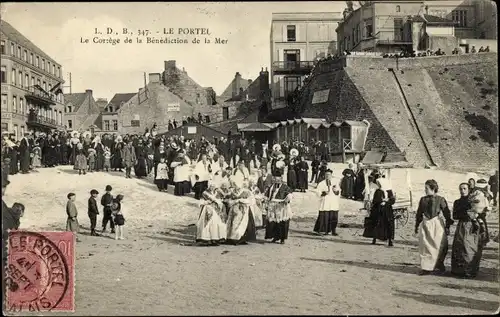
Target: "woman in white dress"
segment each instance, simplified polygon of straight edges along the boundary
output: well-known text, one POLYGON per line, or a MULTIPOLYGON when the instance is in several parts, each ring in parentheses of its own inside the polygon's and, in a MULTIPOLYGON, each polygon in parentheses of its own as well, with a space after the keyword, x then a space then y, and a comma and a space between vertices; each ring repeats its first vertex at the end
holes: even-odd
POLYGON ((244 187, 244 180, 240 177, 231 177, 231 183, 233 190, 229 198, 228 204, 230 209, 229 210, 227 224, 227 242, 234 245, 247 244, 248 241, 256 241, 256 231, 254 219, 251 215, 250 209, 252 193, 244 187))
POLYGON ((199 245, 210 246, 220 245, 225 239, 227 234, 226 223, 225 225, 226 215, 223 206, 222 198, 219 191, 217 191, 217 183, 211 182, 206 190, 202 194, 201 211, 196 226, 197 229, 196 234, 196 241, 199 245))

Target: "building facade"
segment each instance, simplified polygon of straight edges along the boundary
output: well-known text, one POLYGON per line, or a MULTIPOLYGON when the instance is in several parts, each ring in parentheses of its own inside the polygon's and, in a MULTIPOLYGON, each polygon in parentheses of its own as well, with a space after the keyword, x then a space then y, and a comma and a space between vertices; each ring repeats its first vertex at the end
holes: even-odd
POLYGON ((65 125, 68 130, 89 130, 94 124, 100 113, 100 109, 93 96, 93 91, 89 89, 82 93, 64 94, 65 104, 64 110, 65 114, 65 125))
POLYGON ((0 19, 1 45, 1 130, 14 133, 17 139, 27 131, 37 131, 49 133, 54 130, 64 129, 64 97, 62 93, 63 78, 61 65, 45 53, 8 23, 0 19))
POLYGON ((338 49, 344 51, 385 52, 392 52, 409 47, 418 50, 415 44, 425 37, 421 34, 421 38, 414 38, 420 33, 415 31, 412 22, 415 17, 424 17, 424 22, 430 21, 429 29, 424 31, 430 36, 440 37, 442 42, 458 42, 463 39, 487 39, 496 40, 496 5, 490 0, 440 1, 430 1, 392 0, 390 1, 368 1, 354 11, 351 5, 343 12, 343 19, 339 24, 337 28, 338 49), (451 28, 449 22, 454 22, 451 28))
POLYGON ((323 13, 273 13, 272 17, 270 37, 271 72, 271 79, 272 101, 273 108, 279 108, 285 106, 288 95, 301 85, 304 78, 312 69, 314 61, 319 58, 336 54, 337 48, 337 36, 335 29, 342 16, 340 12, 327 12, 323 13))

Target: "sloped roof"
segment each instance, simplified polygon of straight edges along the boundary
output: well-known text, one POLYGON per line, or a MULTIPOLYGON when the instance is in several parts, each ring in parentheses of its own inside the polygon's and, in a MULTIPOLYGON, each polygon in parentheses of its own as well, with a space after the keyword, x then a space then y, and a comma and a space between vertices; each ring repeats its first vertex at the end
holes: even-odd
POLYGON ((274 125, 273 124, 257 122, 252 122, 254 123, 238 123, 238 130, 243 131, 270 131, 274 129, 274 125))
MULTIPOLYGON (((241 77, 234 77, 221 95, 220 94, 221 99, 228 100, 229 98, 229 100, 234 98, 232 95, 232 87, 234 82, 238 80, 239 88, 240 86, 243 90, 243 91, 247 90, 248 86, 250 85, 248 81, 248 79, 245 79, 241 77)), ((239 91, 237 91, 237 94, 239 94, 239 91)))
POLYGON ((93 125, 97 126, 98 129, 101 130, 103 129, 102 122, 102 113, 99 113, 99 114, 95 119, 93 123, 93 125))
POLYGON ((48 55, 44 52, 38 47, 18 31, 14 27, 4 20, 0 20, 0 32, 5 35, 8 39, 13 41, 25 48, 46 59, 47 60, 60 66, 61 65, 54 60, 48 55))
POLYGON ((126 102, 136 95, 136 93, 116 93, 106 107, 111 106, 113 106, 114 110, 115 111, 116 111, 120 108, 121 104, 126 102))
POLYGON ((87 93, 73 93, 71 94, 64 94, 64 101, 66 106, 67 104, 71 103, 73 107, 73 112, 77 112, 81 105, 85 102, 87 95, 87 93))

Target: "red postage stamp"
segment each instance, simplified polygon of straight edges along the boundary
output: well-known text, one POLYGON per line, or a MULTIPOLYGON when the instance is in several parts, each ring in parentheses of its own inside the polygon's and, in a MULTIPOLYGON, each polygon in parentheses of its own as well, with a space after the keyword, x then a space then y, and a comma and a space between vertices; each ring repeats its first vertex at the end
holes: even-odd
POLYGON ((6 291, 5 308, 7 312, 18 312, 22 311, 45 312, 49 311, 58 312, 74 312, 74 296, 75 274, 74 268, 75 260, 75 237, 73 232, 45 232, 9 231, 8 250, 8 259, 6 265, 6 291))

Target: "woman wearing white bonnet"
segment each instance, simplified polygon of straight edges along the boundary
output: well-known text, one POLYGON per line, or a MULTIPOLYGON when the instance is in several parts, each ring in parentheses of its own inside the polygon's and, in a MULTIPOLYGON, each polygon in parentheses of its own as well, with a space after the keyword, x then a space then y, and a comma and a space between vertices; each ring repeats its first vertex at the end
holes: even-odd
POLYGON ((223 203, 220 195, 218 195, 217 188, 219 184, 213 181, 208 184, 208 189, 203 192, 202 195, 201 211, 196 226, 197 229, 196 234, 196 242, 201 245, 210 246, 215 246, 225 241, 227 233, 227 230, 225 222, 226 216, 223 203))
POLYGON ((247 244, 248 241, 256 241, 256 229, 253 217, 250 217, 251 193, 248 189, 243 187, 244 183, 244 180, 242 176, 232 176, 230 180, 234 189, 228 203, 230 209, 228 214, 227 227, 227 243, 236 245, 247 244))

